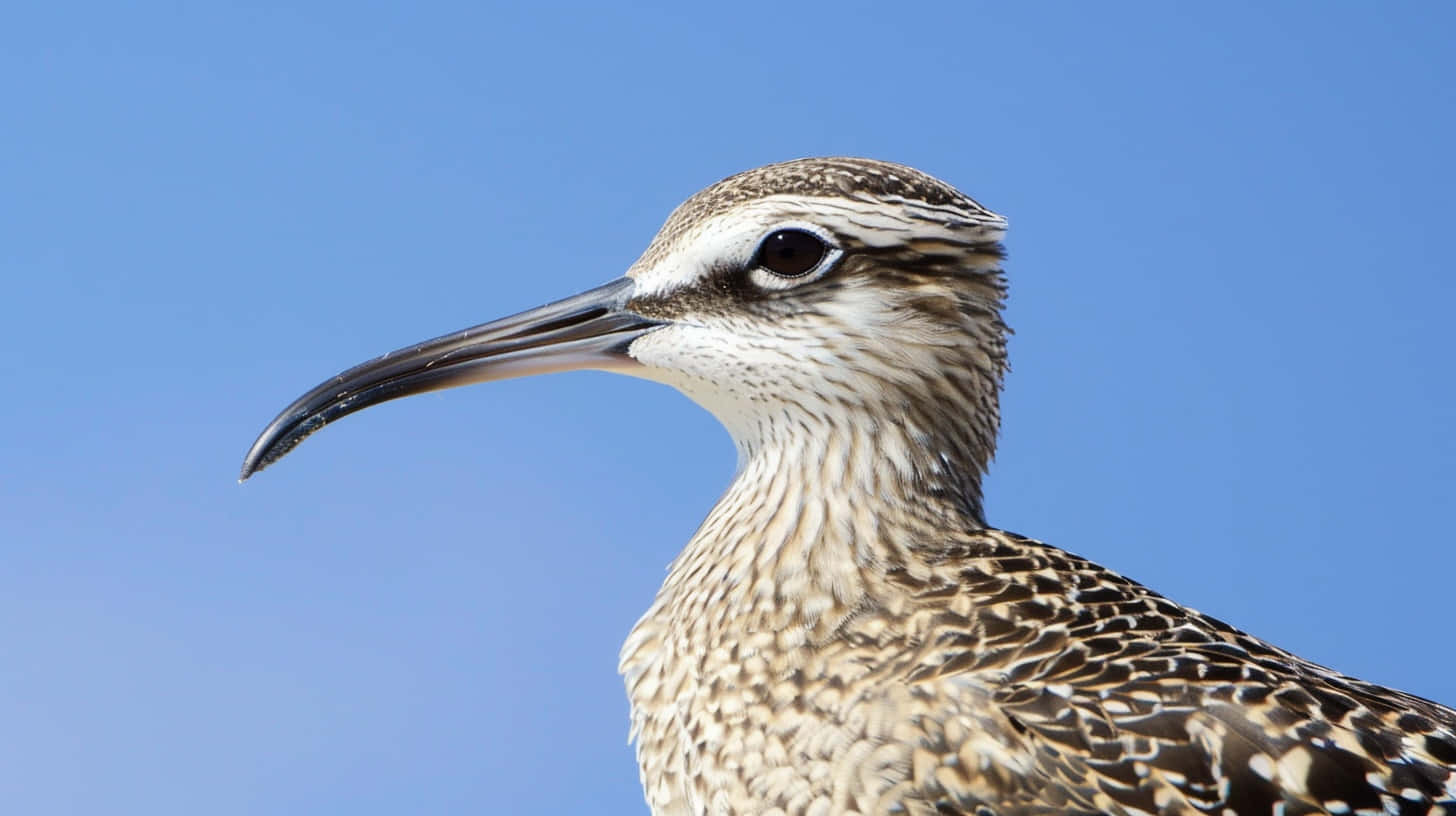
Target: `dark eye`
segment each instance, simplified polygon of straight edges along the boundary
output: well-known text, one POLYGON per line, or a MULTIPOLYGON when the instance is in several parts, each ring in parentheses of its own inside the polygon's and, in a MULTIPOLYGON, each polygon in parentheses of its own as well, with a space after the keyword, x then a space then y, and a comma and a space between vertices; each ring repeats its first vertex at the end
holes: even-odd
POLYGON ((784 229, 772 233, 765 238, 758 251, 756 264, 782 277, 799 277, 813 270, 825 256, 827 248, 820 238, 808 231, 796 229, 784 229))

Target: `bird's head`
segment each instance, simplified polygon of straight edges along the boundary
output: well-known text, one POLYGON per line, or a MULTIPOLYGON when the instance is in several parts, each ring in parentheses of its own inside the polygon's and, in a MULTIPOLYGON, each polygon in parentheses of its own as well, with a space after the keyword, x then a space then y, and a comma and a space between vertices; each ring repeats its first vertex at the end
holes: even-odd
POLYGON ((1000 267, 1005 220, 944 183, 908 167, 864 159, 801 159, 740 173, 706 189, 681 204, 624 278, 552 304, 386 354, 322 383, 283 411, 256 441, 243 464, 243 479, 271 463, 326 423, 379 402, 430 390, 536 373, 585 368, 619 371, 673 385, 719 417, 746 456, 783 434, 824 432, 836 422, 887 422, 905 431, 905 438, 944 448, 935 455, 980 472, 994 448, 1000 380, 1005 366, 1005 327, 999 315, 1005 289, 1000 267), (959 425, 959 431, 933 440, 932 425, 959 425))

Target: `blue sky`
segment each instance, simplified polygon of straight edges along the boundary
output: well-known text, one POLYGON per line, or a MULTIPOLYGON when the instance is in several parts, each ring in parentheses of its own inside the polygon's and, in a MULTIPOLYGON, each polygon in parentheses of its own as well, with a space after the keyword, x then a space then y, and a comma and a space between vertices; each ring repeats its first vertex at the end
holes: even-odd
POLYGON ((987 487, 992 522, 1083 554, 1282 646, 1347 672, 1453 704, 1451 496, 1456 487, 1452 348, 1456 15, 1449 4, 946 4, 899 11, 873 3, 495 7, 477 3, 165 4, 38 3, 10 11, 0 39, 0 365, 4 435, 0 497, 0 805, 28 814, 642 812, 615 650, 734 467, 728 437, 689 401, 660 386, 592 372, 508 382, 391 402, 340 422, 243 487, 234 474, 254 434, 293 397, 344 367, 387 350, 571 293, 620 275, 680 199, 729 173, 793 156, 854 153, 906 162, 944 178, 1010 218, 1012 359, 1001 451, 987 487))

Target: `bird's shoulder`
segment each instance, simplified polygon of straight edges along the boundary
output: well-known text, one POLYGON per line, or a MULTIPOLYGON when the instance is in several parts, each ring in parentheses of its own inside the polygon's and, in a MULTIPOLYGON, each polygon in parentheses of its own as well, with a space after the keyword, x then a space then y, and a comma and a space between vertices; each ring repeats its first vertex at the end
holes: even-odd
MULTIPOLYGON (((890 670, 956 709, 971 696, 1005 727, 1003 760, 1017 766, 1018 789, 991 811, 1036 812, 1035 802, 1052 803, 1061 811, 1213 812, 1251 814, 1318 812, 1427 813, 1441 806, 1456 814, 1456 713, 1434 702, 1356 679, 1308 661, 1171 600, 1126 577, 1055 547, 1001 530, 969 532, 888 573, 903 606, 892 614, 910 628, 900 634, 916 644, 914 659, 890 670), (1028 777, 1045 782, 1036 792, 1023 787, 1028 777)), ((968 800, 986 804, 996 777, 957 765, 967 776, 968 800)))

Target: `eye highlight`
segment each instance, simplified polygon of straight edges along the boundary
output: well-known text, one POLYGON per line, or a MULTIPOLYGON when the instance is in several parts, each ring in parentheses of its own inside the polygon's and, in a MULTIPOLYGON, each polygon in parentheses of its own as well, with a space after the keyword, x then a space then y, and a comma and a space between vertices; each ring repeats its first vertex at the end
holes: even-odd
POLYGON ((817 268, 829 250, 824 241, 814 234, 803 229, 780 229, 767 236, 760 245, 755 260, 755 266, 761 267, 781 277, 794 278, 805 275, 817 268))

